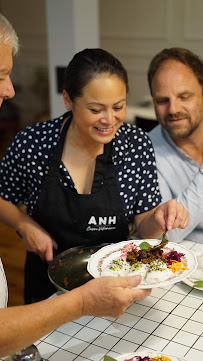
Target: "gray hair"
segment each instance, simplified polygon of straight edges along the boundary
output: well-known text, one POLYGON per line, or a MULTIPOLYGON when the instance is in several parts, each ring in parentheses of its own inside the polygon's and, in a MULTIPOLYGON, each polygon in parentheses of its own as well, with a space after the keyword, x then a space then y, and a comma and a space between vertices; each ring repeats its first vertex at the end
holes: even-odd
POLYGON ((18 37, 15 31, 9 21, 0 13, 0 42, 2 42, 4 44, 10 44, 12 48, 12 51, 13 55, 16 55, 18 51, 19 47, 19 42, 18 37))

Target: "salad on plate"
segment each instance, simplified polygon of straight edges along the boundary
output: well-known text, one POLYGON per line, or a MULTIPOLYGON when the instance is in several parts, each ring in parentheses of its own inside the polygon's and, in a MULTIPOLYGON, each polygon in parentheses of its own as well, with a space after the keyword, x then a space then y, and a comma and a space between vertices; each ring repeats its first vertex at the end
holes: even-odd
POLYGON ((156 352, 139 352, 137 353, 133 353, 122 355, 115 359, 107 355, 104 356, 104 360, 102 361, 185 361, 184 359, 176 356, 169 356, 161 354, 159 354, 156 352))
POLYGON ((197 261, 195 255, 189 250, 178 244, 157 240, 153 240, 134 240, 121 242, 116 244, 112 244, 104 247, 91 256, 88 262, 87 270, 93 277, 108 276, 123 276, 140 275, 142 276, 142 280, 138 288, 150 288, 177 282, 190 275, 197 267, 197 261))

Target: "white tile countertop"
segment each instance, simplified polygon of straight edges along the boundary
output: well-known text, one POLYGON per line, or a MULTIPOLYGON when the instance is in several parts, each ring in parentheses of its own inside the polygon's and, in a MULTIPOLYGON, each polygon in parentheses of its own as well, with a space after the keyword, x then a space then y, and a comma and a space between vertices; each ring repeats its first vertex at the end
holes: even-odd
MULTIPOLYGON (((150 296, 141 301, 138 301, 131 305, 121 317, 115 319, 111 318, 102 318, 85 316, 80 319, 60 327, 44 337, 35 343, 41 354, 45 360, 56 361, 102 361, 105 354, 116 358, 123 354, 144 351, 156 351, 160 353, 182 357, 188 361, 203 361, 203 291, 192 288, 182 282, 162 288, 153 288, 150 296)), ((189 249, 203 251, 203 244, 199 244, 189 241, 184 241, 180 244, 189 249)))

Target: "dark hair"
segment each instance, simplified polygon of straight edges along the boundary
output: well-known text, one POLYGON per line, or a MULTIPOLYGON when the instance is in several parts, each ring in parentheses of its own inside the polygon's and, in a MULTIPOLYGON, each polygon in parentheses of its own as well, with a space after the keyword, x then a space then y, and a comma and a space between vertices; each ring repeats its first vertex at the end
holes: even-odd
POLYGON ((193 72, 201 86, 203 87, 203 63, 201 59, 195 54, 189 50, 183 48, 175 47, 173 48, 164 49, 155 56, 152 60, 149 66, 148 73, 148 81, 151 93, 152 93, 152 86, 151 88, 153 77, 154 77, 156 72, 163 62, 164 62, 171 59, 182 63, 189 67, 193 72))
POLYGON ((75 98, 82 96, 84 87, 86 86, 88 82, 95 78, 103 73, 106 73, 110 75, 117 75, 121 79, 122 79, 126 86, 126 90, 128 93, 128 78, 127 71, 118 59, 108 52, 104 50, 99 48, 93 49, 85 49, 82 51, 75 54, 73 58, 70 62, 66 69, 65 76, 65 80, 64 87, 73 102, 75 98))

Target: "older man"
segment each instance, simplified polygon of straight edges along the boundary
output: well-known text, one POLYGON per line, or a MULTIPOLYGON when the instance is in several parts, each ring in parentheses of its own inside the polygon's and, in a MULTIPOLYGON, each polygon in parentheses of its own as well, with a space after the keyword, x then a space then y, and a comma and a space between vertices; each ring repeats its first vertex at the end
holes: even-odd
MULTIPOLYGON (((45 334, 65 323, 78 318, 84 315, 107 316, 118 317, 131 304, 136 300, 146 297, 150 292, 150 290, 142 290, 133 288, 139 284, 141 280, 141 276, 120 278, 108 277, 95 279, 76 289, 63 295, 30 305, 5 308, 7 301, 7 286, 2 264, 0 260, 0 339, 0 357, 10 354, 32 343, 45 334)), ((4 100, 13 97, 15 93, 10 77, 12 66, 12 54, 16 53, 18 49, 18 38, 10 23, 0 13, 0 106, 4 100)))
POLYGON ((172 240, 179 241, 183 238, 203 243, 203 62, 199 57, 187 49, 179 48, 169 48, 162 51, 155 56, 152 60, 148 72, 148 80, 159 125, 152 130, 149 134, 153 144, 155 151, 160 189, 164 202, 169 199, 173 198, 182 203, 188 211, 190 217, 189 226, 183 230, 176 229, 168 233, 168 237, 172 240))

